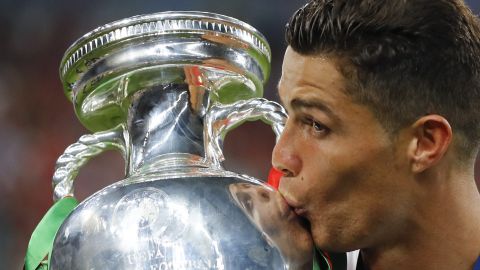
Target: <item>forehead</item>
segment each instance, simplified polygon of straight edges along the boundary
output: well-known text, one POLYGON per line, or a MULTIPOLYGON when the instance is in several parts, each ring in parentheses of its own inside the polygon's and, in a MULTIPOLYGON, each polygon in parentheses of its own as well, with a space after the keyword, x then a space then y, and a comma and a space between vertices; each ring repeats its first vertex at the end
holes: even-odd
POLYGON ((315 97, 329 100, 332 102, 337 102, 343 100, 350 100, 345 91, 346 80, 343 75, 339 72, 335 59, 331 57, 323 55, 301 55, 289 47, 286 51, 282 67, 282 75, 278 86, 280 98, 285 105, 291 100, 299 95, 304 98, 315 97))

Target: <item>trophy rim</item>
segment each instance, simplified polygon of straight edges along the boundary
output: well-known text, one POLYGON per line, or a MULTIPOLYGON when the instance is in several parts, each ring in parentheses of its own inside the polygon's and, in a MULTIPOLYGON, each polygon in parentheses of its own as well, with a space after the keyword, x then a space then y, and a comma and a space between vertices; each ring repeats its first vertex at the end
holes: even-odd
MULTIPOLYGON (((144 37, 154 35, 164 35, 188 32, 215 32, 228 35, 238 40, 249 44, 262 54, 271 62, 271 49, 267 40, 261 32, 249 24, 238 19, 229 16, 211 12, 197 11, 166 11, 149 14, 137 15, 108 23, 98 27, 88 32, 74 42, 68 48, 65 52, 60 63, 59 72, 61 80, 64 85, 69 84, 65 81, 70 70, 81 60, 87 55, 106 46, 114 44, 130 38, 144 37)), ((67 96, 71 99, 73 97, 66 91, 67 96)))

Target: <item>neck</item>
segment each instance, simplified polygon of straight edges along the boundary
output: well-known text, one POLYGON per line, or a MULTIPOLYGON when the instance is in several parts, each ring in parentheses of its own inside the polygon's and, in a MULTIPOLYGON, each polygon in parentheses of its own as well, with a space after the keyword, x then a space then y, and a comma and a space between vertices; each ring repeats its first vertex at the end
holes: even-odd
MULTIPOLYGON (((412 219, 396 240, 381 246, 361 250, 361 255, 366 269, 374 270, 417 269, 427 270, 431 269, 440 270, 446 269, 471 270, 480 253, 480 196, 473 177, 473 169, 469 170, 454 169, 444 170, 433 169, 419 177, 418 182, 420 190, 412 219)), ((439 165, 439 169, 447 167, 439 165)))
POLYGON ((137 93, 133 100, 129 112, 128 122, 129 144, 129 175, 153 163, 157 168, 163 164, 167 166, 172 166, 172 160, 190 161, 198 164, 204 155, 203 132, 203 119, 208 102, 208 95, 200 88, 190 87, 186 84, 170 84, 155 87, 137 93))

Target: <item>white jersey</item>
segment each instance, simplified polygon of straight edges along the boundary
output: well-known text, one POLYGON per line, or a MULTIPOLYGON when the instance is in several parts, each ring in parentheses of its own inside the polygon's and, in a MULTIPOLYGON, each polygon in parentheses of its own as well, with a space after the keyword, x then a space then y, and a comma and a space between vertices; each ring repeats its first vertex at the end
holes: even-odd
POLYGON ((360 255, 360 250, 354 250, 356 251, 349 252, 348 251, 346 255, 347 257, 347 269, 345 270, 356 270, 358 261, 359 253, 360 255))

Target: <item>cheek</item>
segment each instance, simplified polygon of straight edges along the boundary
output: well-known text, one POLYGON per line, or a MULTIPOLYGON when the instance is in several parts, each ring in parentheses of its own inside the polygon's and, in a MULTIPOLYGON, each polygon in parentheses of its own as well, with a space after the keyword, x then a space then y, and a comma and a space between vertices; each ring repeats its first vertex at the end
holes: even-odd
POLYGON ((345 148, 336 147, 329 152, 324 152, 317 151, 317 154, 310 154, 309 162, 304 163, 304 167, 298 181, 300 184, 304 184, 303 190, 313 202, 315 202, 317 207, 321 207, 333 202, 342 202, 351 207, 353 203, 358 205, 370 202, 383 201, 387 201, 398 195, 398 191, 402 185, 401 173, 397 170, 392 153, 388 148, 364 149, 352 150, 345 148))
POLYGON ((338 236, 347 232, 349 236, 361 241, 375 241, 396 230, 405 219, 411 201, 409 195, 407 181, 400 171, 396 171, 391 155, 377 153, 373 155, 365 155, 358 159, 353 156, 330 160, 332 164, 326 164, 323 172, 327 180, 319 184, 316 193, 312 195, 314 207, 322 210, 318 216, 314 217, 317 225, 328 227, 329 234, 338 236))
POLYGON ((303 186, 298 188, 305 192, 312 201, 316 201, 317 204, 323 204, 348 198, 350 192, 355 191, 356 182, 355 178, 359 177, 358 172, 363 170, 358 170, 348 161, 346 156, 338 156, 323 152, 318 151, 315 153, 307 153, 306 158, 303 158, 304 162, 302 171, 298 178, 298 183, 303 186))

